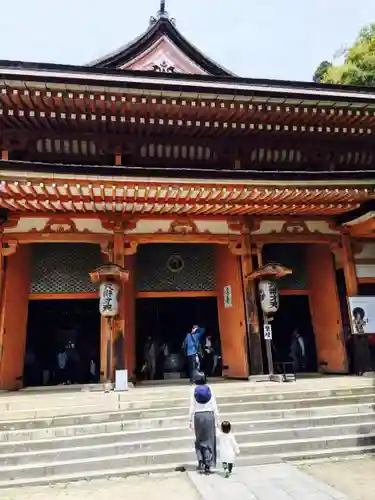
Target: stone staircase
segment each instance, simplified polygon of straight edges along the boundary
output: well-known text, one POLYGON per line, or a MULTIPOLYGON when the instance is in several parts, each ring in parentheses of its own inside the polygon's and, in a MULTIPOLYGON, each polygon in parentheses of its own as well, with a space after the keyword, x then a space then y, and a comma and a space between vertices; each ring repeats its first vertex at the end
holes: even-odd
MULTIPOLYGON (((188 429, 187 417, 190 388, 185 386, 171 387, 137 388, 127 393, 61 392, 32 395, 25 393, 0 396, 0 488, 81 479, 173 470, 177 467, 194 465, 193 436, 188 429)), ((230 419, 242 451, 238 462, 245 465, 288 460, 301 460, 375 452, 375 430, 374 381, 370 379, 346 378, 340 377, 329 379, 310 379, 288 384, 254 384, 247 382, 221 383, 214 386, 222 419, 230 419)))

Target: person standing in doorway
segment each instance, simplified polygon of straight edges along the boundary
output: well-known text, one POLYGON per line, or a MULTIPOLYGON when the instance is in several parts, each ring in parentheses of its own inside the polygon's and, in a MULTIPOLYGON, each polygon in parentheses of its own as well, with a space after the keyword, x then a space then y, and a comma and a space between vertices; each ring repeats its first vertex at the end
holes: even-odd
POLYGON ((355 334, 353 339, 354 343, 354 365, 355 373, 360 376, 363 376, 365 372, 371 371, 371 354, 368 335, 362 334, 355 334))
POLYGON ((80 357, 75 344, 71 341, 69 341, 65 349, 67 356, 67 369, 66 367, 67 375, 67 384, 75 384, 79 382, 80 376, 79 378, 80 364, 80 357))
POLYGON ((204 372, 206 376, 212 376, 213 374, 214 362, 214 357, 215 353, 213 347, 212 337, 211 336, 207 336, 205 340, 205 341, 203 349, 204 353, 203 364, 204 372))
POLYGON ((194 325, 191 332, 187 333, 183 342, 182 347, 187 359, 187 365, 190 382, 193 383, 195 375, 200 369, 201 360, 202 354, 201 340, 205 332, 205 328, 201 328, 197 325, 194 325))
POLYGON ((68 356, 66 351, 65 348, 59 350, 57 357, 57 383, 60 384, 66 384, 67 382, 67 372, 68 356))
POLYGON ((156 370, 157 355, 158 353, 157 344, 156 340, 149 336, 146 343, 145 350, 145 362, 146 362, 148 378, 151 380, 155 380, 156 370))
POLYGON ((292 338, 290 350, 290 356, 293 362, 295 372, 298 373, 301 369, 305 367, 306 361, 306 353, 305 342, 303 338, 300 334, 297 327, 292 332, 292 338))

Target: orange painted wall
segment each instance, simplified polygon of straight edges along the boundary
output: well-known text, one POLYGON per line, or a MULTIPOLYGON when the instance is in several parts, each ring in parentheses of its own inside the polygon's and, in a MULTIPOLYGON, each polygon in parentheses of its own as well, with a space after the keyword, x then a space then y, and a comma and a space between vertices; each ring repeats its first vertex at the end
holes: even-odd
POLYGON ((224 365, 228 366, 226 373, 229 377, 247 377, 249 374, 246 349, 246 323, 242 281, 240 269, 240 264, 239 257, 233 255, 226 245, 216 245, 216 275, 218 298, 218 308, 220 333, 222 352, 224 365), (232 307, 224 308, 224 287, 229 285, 232 287, 232 307))
POLYGON ((125 268, 130 271, 129 280, 128 282, 124 284, 124 289, 123 300, 124 300, 125 340, 124 344, 125 348, 125 367, 128 371, 129 376, 132 375, 135 368, 136 360, 136 339, 135 316, 135 275, 134 277, 136 255, 125 256, 125 268))
POLYGON ((3 389, 13 390, 21 387, 22 383, 27 328, 28 306, 29 284, 30 274, 29 247, 23 244, 15 253, 7 258, 4 288, 3 307, 4 316, 3 327, 3 331, 1 336, 2 342, 2 346, 0 362, 0 387, 3 389))
POLYGON ((347 371, 347 363, 343 337, 342 321, 333 257, 330 246, 321 244, 313 244, 308 246, 307 251, 307 264, 310 295, 310 306, 312 317, 318 358, 318 362, 327 362, 327 367, 321 366, 321 370, 330 373, 341 373, 347 371))

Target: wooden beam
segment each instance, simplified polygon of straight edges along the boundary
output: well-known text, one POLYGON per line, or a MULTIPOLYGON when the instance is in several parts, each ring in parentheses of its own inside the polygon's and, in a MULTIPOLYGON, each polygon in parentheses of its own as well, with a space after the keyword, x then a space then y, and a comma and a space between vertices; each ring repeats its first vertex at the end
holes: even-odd
POLYGON ((78 300, 99 299, 99 292, 87 292, 85 293, 34 293, 29 295, 29 300, 78 300))
POLYGON ((345 278, 347 296, 356 296, 358 293, 358 283, 352 247, 350 237, 345 233, 342 237, 342 261, 345 278))
POLYGON ((362 222, 348 226, 348 234, 352 237, 361 238, 369 235, 373 236, 375 228, 375 217, 372 217, 362 222))
POLYGON ((196 298, 213 297, 217 297, 217 291, 183 291, 161 292, 152 292, 143 291, 136 294, 136 299, 147 298, 196 298))

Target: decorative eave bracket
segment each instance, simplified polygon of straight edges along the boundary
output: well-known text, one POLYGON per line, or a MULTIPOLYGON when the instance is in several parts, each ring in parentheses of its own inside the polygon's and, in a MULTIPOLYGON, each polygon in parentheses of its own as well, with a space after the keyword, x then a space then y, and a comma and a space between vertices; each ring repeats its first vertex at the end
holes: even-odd
POLYGON ((259 268, 251 273, 244 278, 247 280, 252 280, 266 278, 270 278, 279 279, 288 275, 292 274, 294 272, 290 268, 286 268, 286 267, 278 263, 269 263, 259 268))

